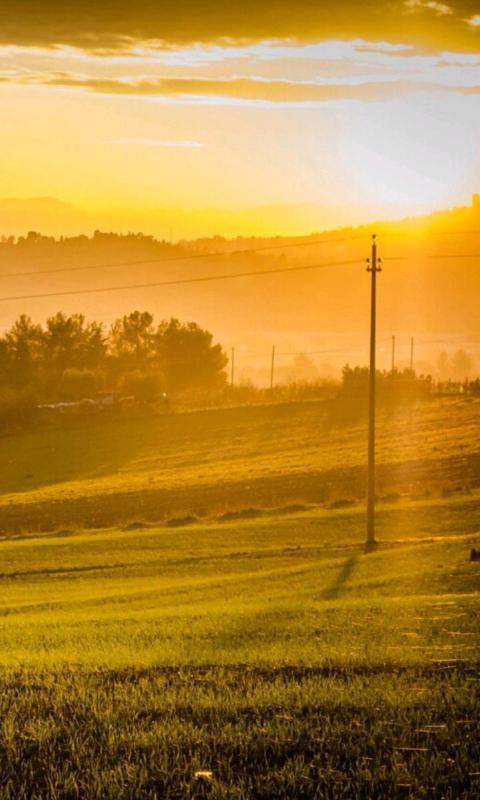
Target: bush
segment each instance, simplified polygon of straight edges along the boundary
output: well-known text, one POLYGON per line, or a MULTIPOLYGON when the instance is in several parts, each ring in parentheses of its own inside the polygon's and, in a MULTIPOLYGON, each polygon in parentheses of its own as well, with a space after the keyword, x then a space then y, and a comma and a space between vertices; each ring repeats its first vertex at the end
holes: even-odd
POLYGON ((102 377, 99 373, 92 370, 73 368, 67 368, 63 373, 58 389, 59 396, 64 400, 69 401, 77 401, 88 397, 92 397, 101 387, 103 383, 102 377))
POLYGON ((7 431, 13 428, 22 427, 33 420, 36 414, 37 408, 37 402, 35 397, 30 393, 26 391, 7 389, 3 389, 0 393, 0 430, 7 431))
POLYGON ((123 376, 118 387, 124 395, 131 395, 140 401, 147 402, 155 402, 161 395, 164 388, 163 377, 157 372, 144 372, 139 370, 135 370, 123 376))

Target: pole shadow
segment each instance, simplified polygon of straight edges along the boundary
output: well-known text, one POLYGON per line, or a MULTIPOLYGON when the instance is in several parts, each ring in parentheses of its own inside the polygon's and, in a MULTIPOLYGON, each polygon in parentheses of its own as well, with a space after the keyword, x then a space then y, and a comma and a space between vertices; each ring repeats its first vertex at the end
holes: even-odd
POLYGON ((348 581, 358 560, 358 556, 354 555, 346 559, 341 566, 341 567, 332 584, 324 590, 321 595, 322 599, 327 600, 332 600, 338 598, 342 592, 343 587, 348 581))

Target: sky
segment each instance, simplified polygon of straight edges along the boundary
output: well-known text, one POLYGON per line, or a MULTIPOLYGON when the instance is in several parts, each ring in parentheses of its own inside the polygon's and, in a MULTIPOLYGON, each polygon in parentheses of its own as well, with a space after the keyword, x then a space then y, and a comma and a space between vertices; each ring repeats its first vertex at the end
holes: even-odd
POLYGON ((2 104, 0 198, 56 198, 81 210, 78 224, 107 225, 113 229, 176 230, 177 235, 302 232, 382 218, 395 218, 468 203, 472 193, 480 190, 480 0, 437 2, 430 0, 342 2, 259 0, 255 3, 178 0, 175 4, 145 0, 110 2, 16 0, 0 7, 0 98, 2 104))

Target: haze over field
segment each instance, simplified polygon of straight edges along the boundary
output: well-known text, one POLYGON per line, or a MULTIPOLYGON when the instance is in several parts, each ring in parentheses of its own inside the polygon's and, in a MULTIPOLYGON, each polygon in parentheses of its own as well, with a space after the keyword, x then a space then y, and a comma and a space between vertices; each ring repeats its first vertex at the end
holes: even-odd
POLYGON ((0 707, 0 797, 4 800, 476 800, 480 795, 479 681, 480 677, 480 0, 56 0, 0 2, 0 707))
MULTIPOLYGON (((391 360, 391 335, 396 335, 398 364, 409 366, 411 337, 415 337, 415 361, 418 371, 438 374, 437 363, 442 350, 451 356, 459 349, 465 350, 473 363, 464 376, 476 374, 480 366, 477 299, 480 282, 475 255, 480 249, 480 208, 476 200, 462 208, 391 223, 384 222, 297 237, 223 239, 218 236, 174 243, 140 235, 97 234, 56 240, 34 234, 0 243, 2 296, 21 298, 2 302, 2 326, 7 329, 23 311, 39 322, 62 308, 67 314, 80 311, 109 325, 113 320, 135 308, 150 310, 158 320, 172 316, 204 324, 227 349, 236 346, 238 376, 262 383, 268 380, 271 346, 277 345, 277 378, 286 381, 291 374, 295 353, 312 353, 313 369, 328 377, 336 374, 346 362, 366 364, 369 287, 364 267, 373 228, 377 231, 384 269, 379 288, 379 365, 389 368, 391 360), (273 271, 273 275, 248 275, 234 279, 175 285, 151 285, 199 278, 273 271), (297 269, 330 263, 329 268, 297 269)), ((53 201, 21 207, 32 223, 39 208, 57 210, 53 201)))

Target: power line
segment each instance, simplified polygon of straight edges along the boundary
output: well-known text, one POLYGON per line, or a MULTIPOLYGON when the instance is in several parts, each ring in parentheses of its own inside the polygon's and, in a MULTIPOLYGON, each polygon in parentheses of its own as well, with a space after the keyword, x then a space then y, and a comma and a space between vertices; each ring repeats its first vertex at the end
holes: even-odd
MULTIPOLYGON (((158 287, 189 284, 233 279, 245 277, 260 276, 309 270, 338 266, 354 265, 359 263, 358 258, 345 261, 327 262, 322 264, 300 265, 264 270, 255 270, 232 274, 226 274, 203 276, 165 281, 81 289, 64 290, 26 295, 16 295, 0 297, 0 302, 50 298, 54 297, 69 296, 158 287)), ((433 259, 470 258, 480 258, 480 253, 468 253, 466 254, 423 254, 423 258, 433 259)), ((157 260, 164 261, 184 260, 206 257, 210 254, 195 254, 190 256, 175 257, 157 260)), ((119 264, 98 265, 94 268, 133 265, 143 263, 157 263, 156 259, 143 262, 126 262, 119 264)), ((383 261, 407 261, 413 258, 409 256, 394 256, 388 257, 383 261)), ((30 273, 13 273, 7 277, 44 274, 49 271, 42 272, 38 271, 30 273)), ((256 251, 250 250, 225 252, 209 255, 230 255, 234 253, 250 253, 256 251)), ((83 270, 84 267, 60 268, 59 272, 83 270)), ((364 237, 353 237, 356 239, 364 237)), ((263 249, 274 249, 269 247, 263 249)))
POLYGON ((382 232, 381 234, 382 238, 404 237, 410 235, 426 237, 429 236, 456 236, 460 235, 464 236, 475 235, 480 235, 480 228, 475 230, 467 230, 445 231, 407 231, 407 233, 403 232, 382 232))
MULTIPOLYGON (((319 355, 328 355, 339 354, 347 356, 354 351, 360 351, 365 349, 367 344, 356 344, 346 345, 341 348, 314 350, 280 351, 275 348, 275 359, 280 356, 285 357, 292 357, 306 355, 310 356, 319 355)), ((450 339, 428 340, 414 339, 415 345, 425 345, 440 344, 456 346, 463 345, 480 346, 480 341, 462 339, 460 340, 450 339)), ((241 353, 243 358, 267 358, 269 351, 265 351, 245 352, 241 353)), ((408 348, 411 353, 413 336, 406 343, 398 342, 398 337, 395 337, 395 353, 399 347, 408 348)), ((392 342, 392 336, 385 336, 376 340, 378 345, 381 345, 392 342)))
POLYGON ((270 377, 270 392, 273 392, 274 386, 274 381, 275 359, 275 345, 273 345, 272 348, 271 360, 270 377))
MULTIPOLYGON (((94 270, 163 263, 172 263, 176 262, 244 254, 250 254, 262 251, 278 249, 295 248, 335 242, 356 241, 364 237, 353 237, 348 239, 326 240, 320 240, 312 242, 302 242, 293 244, 269 246, 258 248, 230 251, 220 251, 212 253, 193 254, 189 255, 130 261, 68 267, 53 268, 45 270, 32 270, 20 272, 0 273, 0 278, 35 277, 40 275, 66 273, 89 270, 94 270)), ((480 258, 480 253, 472 253, 470 254, 421 254, 422 258, 431 259, 470 258, 480 258)), ((403 261, 410 260, 412 256, 393 256, 384 258, 384 261, 403 261)), ((298 268, 305 269, 314 268, 307 265, 298 268)), ((99 289, 91 291, 102 291, 99 289)))
MULTIPOLYGON (((446 254, 421 254, 417 257, 430 260, 441 259, 450 259, 473 258, 480 258, 480 252, 478 253, 468 253, 446 254)), ((386 261, 406 261, 411 260, 416 256, 410 255, 406 256, 393 256, 387 257, 382 260, 386 261)))
MULTIPOLYGON (((17 272, 12 272, 0 274, 0 278, 31 277, 39 275, 69 273, 88 270, 96 270, 164 263, 168 263, 240 255, 248 255, 260 252, 300 248, 302 247, 345 243, 364 240, 364 235, 331 239, 326 238, 309 241, 291 242, 281 244, 258 246, 235 250, 227 250, 202 253, 196 253, 185 255, 117 262, 100 263, 89 265, 78 265, 71 267, 60 267, 38 270, 32 270, 17 272)), ((424 236, 449 235, 480 235, 480 231, 466 231, 444 232, 426 232, 424 236)), ((423 255, 427 258, 446 258, 457 257, 453 255, 440 256, 431 255, 423 255)), ((405 235, 398 233, 387 233, 382 236, 396 237, 405 235)), ((392 257, 387 260, 402 260, 408 257, 392 257)), ((461 257, 478 257, 478 254, 469 254, 461 257)))
POLYGON ((375 433, 376 419, 376 346, 377 312, 377 273, 382 271, 382 260, 378 257, 375 233, 372 238, 371 258, 367 259, 367 270, 371 275, 370 326, 369 390, 368 401, 368 455, 367 478, 367 527, 366 552, 371 551, 376 546, 375 529, 375 505, 376 501, 375 492, 376 467, 375 458, 376 437, 375 433))
POLYGON ((480 253, 463 253, 461 254, 434 254, 423 256, 430 259, 441 259, 464 258, 480 258, 480 253))
POLYGON ((357 236, 334 239, 324 239, 263 246, 230 251, 226 250, 207 253, 195 253, 187 255, 175 256, 120 262, 113 262, 89 265, 79 265, 71 267, 61 267, 42 270, 31 270, 20 272, 13 272, 0 274, 0 278, 25 277, 47 274, 67 273, 88 270, 93 270, 153 264, 203 259, 237 255, 248 255, 259 252, 288 249, 309 246, 349 242, 363 240, 364 236, 357 236))
POLYGON ((259 276, 327 268, 337 266, 358 265, 358 259, 353 260, 330 262, 320 264, 302 265, 264 270, 245 271, 240 273, 203 276, 165 281, 151 282, 146 283, 81 289, 66 290, 26 295, 0 296, 0 302, 39 299, 58 297, 110 292, 115 291, 130 290, 199 283, 234 279, 246 277, 259 276))
MULTIPOLYGON (((345 345, 341 348, 315 350, 279 351, 275 348, 275 358, 278 356, 288 357, 304 355, 349 354, 355 350, 363 350, 366 346, 363 344, 358 344, 357 342, 354 344, 345 345)), ((266 358, 268 354, 268 351, 248 351, 240 353, 243 358, 266 358)), ((391 340, 390 336, 379 339, 378 342, 381 344, 391 340)))
POLYGON ((231 349, 231 361, 230 359, 231 367, 231 384, 232 388, 234 386, 235 374, 235 349, 233 346, 231 349))
MULTIPOLYGON (((331 354, 341 353, 342 354, 346 354, 354 350, 362 350, 367 346, 364 344, 359 345, 355 344, 356 345, 347 346, 342 348, 325 350, 305 351, 306 350, 295 352, 278 352, 277 355, 282 356, 316 355, 331 354)), ((390 341, 392 337, 385 337, 384 339, 380 339, 379 343, 390 341)))
POLYGON ((421 345, 444 345, 457 346, 461 345, 468 346, 480 346, 480 340, 466 339, 438 339, 436 340, 417 340, 417 343, 421 345))

